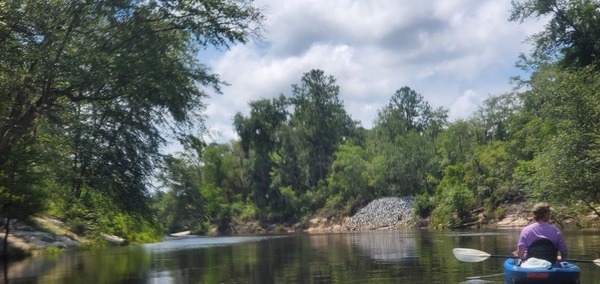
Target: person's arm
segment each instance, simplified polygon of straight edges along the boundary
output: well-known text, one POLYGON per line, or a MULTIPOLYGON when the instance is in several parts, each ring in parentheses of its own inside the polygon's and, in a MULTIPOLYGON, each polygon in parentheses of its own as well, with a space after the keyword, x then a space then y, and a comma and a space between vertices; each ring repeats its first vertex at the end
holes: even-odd
POLYGON ((559 234, 558 244, 558 248, 560 252, 560 259, 563 260, 567 258, 568 258, 568 252, 566 244, 562 234, 559 234))
POLYGON ((567 250, 565 249, 561 250, 559 250, 560 252, 560 257, 559 255, 558 260, 564 260, 568 258, 567 250))
POLYGON ((517 250, 517 256, 520 258, 518 259, 524 260, 525 249, 519 248, 517 250))
POLYGON ((525 253, 527 246, 525 243, 525 236, 523 232, 524 231, 521 231, 517 247, 517 257, 518 255, 519 259, 524 260, 525 258, 525 253))

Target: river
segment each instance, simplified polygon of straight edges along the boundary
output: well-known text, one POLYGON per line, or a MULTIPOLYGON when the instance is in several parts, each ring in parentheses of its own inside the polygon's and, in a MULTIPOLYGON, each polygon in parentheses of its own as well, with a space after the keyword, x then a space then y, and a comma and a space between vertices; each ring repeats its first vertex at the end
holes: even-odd
MULTIPOLYGON (((458 247, 479 249, 495 255, 506 255, 511 253, 516 245, 518 234, 517 230, 481 231, 434 231, 408 230, 404 231, 378 231, 351 233, 306 234, 275 236, 189 237, 167 239, 160 243, 117 247, 101 250, 74 251, 52 256, 38 256, 4 265, 3 282, 8 283, 241 283, 480 283, 504 283, 501 258, 493 258, 477 263, 461 263, 453 257, 452 249, 458 247)), ((588 260, 600 258, 600 230, 565 232, 570 258, 588 260)), ((581 263, 581 283, 600 283, 600 267, 587 263, 581 263)))

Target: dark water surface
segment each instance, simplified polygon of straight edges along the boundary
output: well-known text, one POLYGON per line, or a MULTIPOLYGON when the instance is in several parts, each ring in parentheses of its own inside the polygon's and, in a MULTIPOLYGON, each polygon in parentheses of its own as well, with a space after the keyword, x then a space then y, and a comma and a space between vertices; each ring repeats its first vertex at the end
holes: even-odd
MULTIPOLYGON (((512 230, 489 231, 381 231, 354 233, 307 234, 263 237, 188 237, 177 239, 168 239, 161 243, 114 248, 103 250, 65 253, 58 256, 42 256, 7 264, 0 282, 11 283, 251 283, 504 283, 501 258, 491 258, 479 263, 462 263, 453 258, 452 249, 456 247, 474 248, 496 255, 509 255, 515 248, 519 232, 512 230)), ((590 260, 600 258, 600 230, 565 232, 567 244, 570 250, 570 258, 590 260)), ((600 283, 600 267, 593 264, 581 263, 581 283, 600 283)))

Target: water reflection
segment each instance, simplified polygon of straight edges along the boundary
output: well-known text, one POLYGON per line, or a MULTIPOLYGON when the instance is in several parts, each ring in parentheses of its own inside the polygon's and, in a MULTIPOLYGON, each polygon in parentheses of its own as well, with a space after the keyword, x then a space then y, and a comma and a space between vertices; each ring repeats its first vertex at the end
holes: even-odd
POLYGON ((413 261, 417 258, 415 237, 414 233, 391 231, 387 231, 385 232, 371 232, 355 234, 351 235, 352 244, 360 251, 372 259, 379 261, 395 262, 406 261, 413 261))
POLYGON ((469 231, 453 231, 444 234, 445 236, 454 237, 462 237, 491 236, 510 236, 515 235, 515 231, 501 231, 491 232, 469 231))
POLYGON ((286 236, 245 236, 223 237, 212 237, 190 236, 183 237, 176 237, 178 238, 170 237, 166 238, 163 242, 150 244, 141 245, 150 253, 162 253, 170 251, 193 249, 217 246, 226 246, 236 244, 261 241, 274 238, 280 238, 286 236))
MULTIPOLYGON (((513 250, 518 237, 518 231, 479 232, 374 231, 370 232, 311 235, 296 235, 273 237, 254 236, 246 237, 189 237, 166 240, 162 243, 97 250, 66 253, 58 256, 42 256, 9 263, 5 268, 4 282, 12 283, 243 283, 505 283, 502 271, 502 259, 491 259, 477 263, 462 263, 456 260, 451 252, 454 247, 467 247, 503 255, 513 250)), ((600 237, 597 231, 592 232, 578 231, 565 234, 572 258, 593 259, 600 257, 600 237)), ((600 279, 600 268, 592 264, 581 264, 582 274, 581 283, 594 283, 593 279, 600 279)))
POLYGON ((9 263, 6 268, 4 281, 7 283, 109 283, 115 279, 127 280, 133 271, 142 271, 149 265, 148 258, 141 254, 122 254, 113 252, 108 254, 99 252, 88 251, 86 252, 69 252, 61 254, 57 256, 43 256, 33 257, 23 260, 9 263))

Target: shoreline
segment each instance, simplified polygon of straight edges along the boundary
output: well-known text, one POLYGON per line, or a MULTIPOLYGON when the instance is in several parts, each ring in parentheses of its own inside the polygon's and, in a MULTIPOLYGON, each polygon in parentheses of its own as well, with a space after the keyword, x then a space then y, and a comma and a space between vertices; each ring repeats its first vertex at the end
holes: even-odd
MULTIPOLYGON (((355 222, 360 212, 351 217, 347 216, 337 219, 318 217, 313 217, 305 224, 300 223, 288 224, 261 224, 257 221, 243 222, 233 222, 226 232, 218 232, 216 227, 206 235, 213 236, 248 235, 268 235, 302 233, 317 234, 385 230, 430 229, 428 219, 417 219, 413 216, 407 217, 410 211, 407 206, 403 212, 389 210, 385 204, 377 203, 376 206, 362 208, 370 214, 376 214, 378 219, 382 215, 394 215, 385 222, 375 222, 368 218, 360 223, 355 222)), ((93 244, 90 241, 71 232, 62 221, 45 216, 39 216, 32 219, 33 225, 27 225, 21 222, 11 222, 11 229, 8 239, 8 256, 30 256, 49 252, 54 253, 62 250, 84 248, 93 244)), ((503 229, 519 229, 530 223, 527 206, 523 204, 513 204, 508 206, 501 219, 487 219, 480 213, 477 221, 465 225, 458 228, 447 228, 451 230, 480 230, 503 229)), ((593 214, 567 218, 559 217, 554 223, 565 231, 576 230, 595 229, 600 226, 600 218, 593 214)), ((101 234, 103 241, 109 246, 122 245, 128 243, 124 239, 114 235, 101 234)), ((191 235, 189 231, 180 233, 170 234, 174 237, 191 235)), ((401 199, 391 200, 387 198, 384 202, 405 202, 401 199)), ((4 241, 4 235, 1 235, 0 240, 4 241)))
MULTIPOLYGON (((8 240, 7 253, 8 257, 22 257, 33 256, 46 253, 56 253, 64 250, 85 248, 93 244, 92 242, 84 237, 79 236, 70 230, 62 221, 46 216, 37 216, 32 218, 32 224, 26 224, 23 222, 11 220, 10 229, 8 240)), ((119 245, 125 242, 125 240, 117 236, 102 234, 101 235, 105 242, 112 245, 119 245)), ((2 232, 2 236, 0 237, 0 241, 4 242, 5 232, 2 232)))

